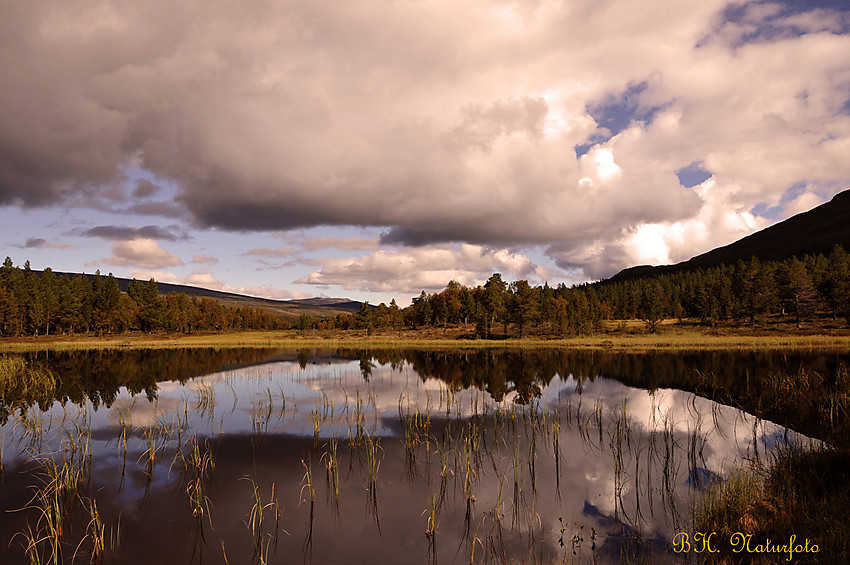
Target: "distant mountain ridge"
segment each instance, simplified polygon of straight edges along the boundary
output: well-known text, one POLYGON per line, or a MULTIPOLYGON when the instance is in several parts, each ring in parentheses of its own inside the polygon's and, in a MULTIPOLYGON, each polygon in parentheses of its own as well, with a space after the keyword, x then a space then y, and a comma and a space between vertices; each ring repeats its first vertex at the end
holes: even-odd
MULTIPOLYGON (((283 316, 296 317, 304 314, 314 317, 330 317, 342 313, 350 313, 359 311, 361 302, 345 298, 316 297, 305 299, 278 300, 262 298, 186 285, 161 282, 157 281, 158 290, 161 295, 168 295, 174 293, 183 293, 189 296, 206 297, 212 298, 227 306, 260 308, 283 316)), ((120 289, 125 293, 132 279, 115 277, 120 289)), ((54 274, 72 277, 77 273, 54 272, 54 274)), ((95 274, 83 274, 90 280, 94 278, 95 274)))
POLYGON ((850 250, 850 189, 837 194, 828 202, 747 236, 737 241, 696 256, 686 261, 672 265, 656 266, 642 265, 624 269, 608 280, 618 280, 665 273, 734 264, 739 260, 749 260, 753 255, 763 260, 781 260, 796 256, 821 253, 828 254, 836 244, 842 245, 846 250, 850 250))

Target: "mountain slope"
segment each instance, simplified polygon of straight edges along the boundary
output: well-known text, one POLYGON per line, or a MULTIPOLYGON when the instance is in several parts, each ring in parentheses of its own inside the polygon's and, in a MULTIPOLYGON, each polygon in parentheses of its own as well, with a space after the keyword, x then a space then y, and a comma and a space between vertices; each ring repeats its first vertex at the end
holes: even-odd
MULTIPOLYGON (((183 293, 189 296, 206 297, 212 298, 226 306, 233 307, 243 307, 247 306, 263 309, 279 315, 291 317, 297 317, 303 314, 313 317, 330 317, 340 313, 346 313, 357 312, 361 306, 360 302, 347 299, 319 298, 288 300, 277 300, 254 297, 239 294, 213 290, 193 286, 158 282, 158 290, 161 295, 166 295, 174 293, 183 293)), ((126 292, 131 280, 126 278, 115 277, 121 290, 126 292)), ((54 272, 58 275, 73 277, 73 273, 54 272)), ((94 274, 85 274, 91 280, 94 274)))
POLYGON ((723 264, 733 264, 740 259, 746 260, 754 256, 764 260, 781 260, 796 255, 823 253, 827 255, 836 244, 840 244, 846 249, 850 250, 850 190, 846 190, 834 196, 832 200, 807 212, 801 213, 741 239, 733 243, 696 256, 687 261, 672 265, 654 267, 645 265, 628 268, 616 274, 611 280, 618 280, 648 275, 711 267, 723 264))

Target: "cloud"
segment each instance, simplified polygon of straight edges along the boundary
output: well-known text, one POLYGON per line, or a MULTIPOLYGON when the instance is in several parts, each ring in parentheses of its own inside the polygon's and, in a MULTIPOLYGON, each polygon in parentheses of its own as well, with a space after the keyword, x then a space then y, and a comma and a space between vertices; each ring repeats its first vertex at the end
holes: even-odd
MULTIPOLYGON (((5 57, 0 64, 0 204, 23 206, 114 201, 131 164, 176 188, 176 203, 132 201, 160 194, 151 182, 137 181, 125 211, 177 217, 185 211, 196 226, 242 231, 276 231, 327 225, 373 227, 384 231, 382 243, 433 246, 452 241, 498 249, 544 245, 556 259, 600 273, 615 270, 636 257, 660 258, 705 251, 700 245, 723 236, 724 220, 713 208, 721 200, 740 218, 760 202, 775 205, 790 185, 845 186, 850 180, 850 118, 846 106, 850 84, 850 36, 846 11, 801 9, 796 3, 706 1, 693 3, 607 1, 537 2, 474 0, 461 4, 397 2, 376 7, 369 2, 258 2, 238 11, 222 0, 179 6, 161 0, 117 6, 73 0, 57 2, 6 2, 0 28, 5 57), (683 187, 676 174, 696 164, 714 180, 704 191, 683 187), (676 238, 696 226, 711 233, 692 245, 676 238)), ((155 233, 137 236, 172 241, 155 233)))
POLYGON ((235 292, 246 295, 278 300, 309 298, 315 296, 311 293, 304 293, 299 291, 280 289, 267 285, 259 285, 261 286, 243 287, 235 288, 235 292))
POLYGON ((133 192, 133 196, 140 198, 146 198, 151 196, 160 190, 159 186, 146 179, 139 179, 133 192))
POLYGON ((800 213, 808 211, 828 201, 826 199, 818 194, 810 192, 805 192, 788 203, 784 206, 783 213, 784 217, 787 218, 800 213))
POLYGON ((189 239, 189 235, 178 226, 171 226, 167 229, 152 225, 140 227, 129 227, 108 225, 104 225, 77 232, 73 235, 96 237, 113 240, 158 239, 169 241, 180 241, 189 239))
POLYGON ((488 249, 474 245, 462 244, 423 248, 408 248, 397 251, 381 249, 369 255, 357 258, 324 259, 322 268, 295 282, 323 286, 339 286, 347 290, 364 290, 374 292, 396 292, 418 293, 422 290, 433 291, 442 289, 451 279, 470 286, 482 284, 495 272, 502 272, 507 279, 534 278, 546 273, 525 255, 507 250, 488 249))
POLYGON ((184 264, 178 256, 160 247, 154 239, 133 239, 131 240, 115 242, 112 246, 113 256, 106 258, 101 258, 98 262, 112 265, 133 266, 148 270, 154 270, 184 264))
POLYGON ((219 262, 217 258, 204 255, 194 255, 192 259, 192 264, 204 264, 213 265, 219 262))
POLYGON ((179 205, 173 202, 161 202, 154 201, 150 202, 142 202, 133 204, 122 209, 118 208, 114 209, 115 212, 120 213, 157 216, 168 218, 179 218, 186 215, 186 210, 179 205))
POLYGON ((43 238, 28 238, 23 245, 18 246, 24 248, 42 248, 65 249, 72 248, 73 246, 68 244, 54 243, 49 242, 43 238))
POLYGON ((314 251, 333 248, 336 249, 350 251, 370 251, 377 250, 379 243, 378 238, 350 237, 339 238, 329 237, 313 237, 309 238, 304 238, 300 243, 302 249, 309 251, 314 251))
POLYGON ((269 248, 253 248, 241 254, 245 256, 268 257, 287 257, 298 254, 298 250, 293 248, 277 248, 273 249, 269 248))
POLYGON ((22 247, 27 248, 41 248, 48 242, 42 238, 28 238, 22 247))
POLYGON ((798 3, 791 0, 770 1, 757 0, 747 2, 731 3, 722 12, 715 29, 706 41, 716 39, 737 47, 750 43, 762 43, 797 37, 802 35, 823 32, 840 33, 850 31, 850 18, 845 11, 846 7, 837 3, 832 8, 814 7, 807 10, 798 3))
POLYGON ((159 282, 192 286, 232 293, 241 294, 263 298, 278 300, 306 298, 311 298, 312 294, 280 289, 267 285, 248 287, 233 287, 214 277, 211 273, 203 271, 197 271, 185 277, 177 275, 172 272, 165 272, 157 270, 133 270, 130 276, 142 280, 148 280, 152 278, 159 282))
POLYGON ((680 262, 689 259, 703 251, 726 245, 770 224, 770 220, 756 216, 745 206, 734 202, 735 189, 717 187, 714 180, 709 179, 694 188, 701 197, 705 199, 705 203, 696 216, 685 221, 644 224, 637 228, 626 230, 616 238, 608 241, 598 240, 579 247, 563 248, 553 244, 548 250, 548 254, 554 258, 558 266, 566 270, 581 269, 586 276, 593 280, 609 277, 625 267, 648 264, 657 265, 680 262))

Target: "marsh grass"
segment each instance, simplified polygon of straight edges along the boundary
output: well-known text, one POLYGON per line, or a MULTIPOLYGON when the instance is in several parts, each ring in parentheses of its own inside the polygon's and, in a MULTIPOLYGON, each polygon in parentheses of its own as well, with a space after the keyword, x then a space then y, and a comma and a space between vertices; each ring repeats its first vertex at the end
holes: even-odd
POLYGON ((305 554, 311 550, 313 538, 313 530, 315 515, 315 492, 312 473, 312 461, 308 459, 306 463, 303 458, 301 462, 304 469, 305 473, 302 479, 302 484, 299 496, 299 505, 308 501, 304 496, 304 490, 307 490, 309 498, 309 513, 308 528, 303 547, 305 554))
POLYGON ((269 561, 270 551, 276 551, 280 530, 281 509, 277 494, 276 484, 272 483, 269 501, 264 503, 260 487, 252 477, 242 477, 251 484, 253 504, 250 510, 245 524, 251 534, 253 545, 253 551, 251 562, 266 565, 269 561), (270 530, 267 524, 269 520, 269 512, 274 520, 274 528, 270 530))
POLYGON ((128 450, 128 441, 132 431, 132 421, 130 411, 127 409, 119 409, 118 412, 119 417, 118 430, 118 436, 117 440, 122 457, 122 467, 121 476, 124 477, 126 472, 126 461, 128 450))
POLYGON ((720 375, 710 372, 697 372, 694 389, 698 394, 725 404, 731 404, 763 419, 780 422, 787 426, 840 447, 850 444, 850 368, 842 363, 832 370, 818 372, 804 367, 793 370, 768 371, 758 377, 748 375, 744 383, 729 383, 720 375))
POLYGON ((367 513, 371 515, 380 533, 380 523, 378 497, 378 477, 383 457, 383 448, 381 447, 379 438, 374 438, 367 434, 365 447, 367 476, 366 477, 367 502, 366 507, 367 513))
POLYGON ((268 390, 266 395, 256 399, 252 397, 250 409, 250 413, 252 430, 251 435, 252 441, 252 445, 261 446, 263 443, 268 433, 269 425, 274 408, 271 394, 268 390))
POLYGON ((110 527, 108 532, 99 512, 94 498, 86 498, 82 500, 85 513, 89 518, 86 528, 86 532, 74 552, 74 557, 82 553, 89 553, 90 563, 97 564, 102 564, 107 556, 116 552, 120 543, 120 515, 116 527, 110 527))
POLYGON ((198 536, 203 543, 204 540, 204 517, 212 528, 211 502, 207 492, 207 484, 211 474, 215 467, 214 460, 208 440, 207 440, 202 448, 197 437, 192 437, 188 442, 188 456, 184 454, 184 449, 180 449, 175 457, 175 463, 179 459, 183 464, 182 472, 185 476, 186 485, 185 489, 188 496, 196 526, 198 536))
POLYGON ((411 413, 409 396, 406 400, 407 404, 406 409, 404 396, 400 393, 398 407, 398 419, 403 431, 403 439, 405 458, 405 475, 410 482, 419 476, 418 463, 418 453, 421 447, 425 448, 426 461, 430 461, 430 452, 431 444, 434 439, 431 435, 431 424, 430 401, 426 405, 425 412, 417 411, 411 413))
POLYGON ((425 533, 428 543, 428 549, 427 556, 430 563, 437 563, 437 539, 439 520, 439 515, 442 504, 442 499, 440 491, 432 493, 429 497, 426 510, 422 513, 427 516, 425 533))
POLYGON ((53 403, 57 383, 54 375, 48 370, 30 363, 22 357, 14 356, 0 357, 0 424, 5 424, 9 417, 17 411, 24 414, 35 405, 45 409, 53 403))
POLYGON ((328 497, 332 503, 335 510, 338 512, 339 508, 340 489, 339 470, 338 439, 332 435, 327 445, 327 450, 321 455, 325 465, 328 497))
MULTIPOLYGON (((696 507, 694 520, 697 528, 718 532, 719 539, 728 539, 737 532, 752 537, 752 546, 769 539, 776 543, 787 543, 793 534, 797 540, 810 540, 820 546, 820 554, 794 555, 796 563, 828 563, 850 562, 850 440, 850 369, 840 364, 832 373, 822 373, 802 367, 795 371, 769 372, 757 380, 748 378, 742 390, 729 390, 718 384, 715 375, 701 375, 702 389, 739 399, 740 403, 761 417, 796 423, 798 428, 810 431, 833 446, 810 450, 794 447, 783 448, 767 461, 759 460, 757 450, 752 466, 732 474, 728 480, 712 488, 696 507)), ((712 557, 711 562, 734 562, 739 556, 731 555, 726 544, 725 551, 712 557)), ((762 556, 760 563, 772 562, 772 557, 762 556)), ((690 452, 689 460, 697 455, 690 452)), ((754 427, 753 439, 758 433, 754 427)))
POLYGON ((90 520, 86 529, 86 534, 77 546, 74 556, 86 540, 90 538, 92 546, 90 551, 93 562, 100 562, 107 548, 105 530, 93 499, 87 498, 84 493, 90 474, 92 457, 90 431, 78 428, 75 436, 68 430, 60 450, 54 453, 33 453, 32 460, 37 467, 35 474, 38 482, 33 487, 34 493, 28 504, 21 511, 36 515, 34 525, 28 518, 25 531, 19 533, 23 540, 24 551, 31 563, 62 563, 70 546, 66 539, 71 530, 73 520, 81 506, 88 510, 90 520))
MULTIPOLYGON (((779 451, 767 467, 753 466, 735 472, 725 481, 716 485, 698 502, 694 523, 697 531, 716 531, 719 539, 726 540, 737 533, 752 537, 751 547, 769 540, 778 545, 786 544, 793 535, 800 544, 808 540, 819 546, 819 554, 794 554, 794 563, 845 563, 850 559, 850 453, 834 449, 804 450, 798 447, 789 447, 779 451)), ((739 556, 732 553, 728 545, 708 561, 724 563, 739 561, 739 556)), ((771 563, 778 559, 775 555, 749 556, 756 563, 771 563)))
POLYGON ((154 471, 158 457, 163 447, 158 438, 157 430, 155 426, 145 427, 142 433, 144 440, 145 451, 140 456, 136 463, 144 462, 146 478, 148 483, 152 480, 154 471))
POLYGON ((313 449, 318 451, 319 445, 319 438, 322 420, 320 413, 318 409, 311 410, 311 415, 313 430, 313 449))

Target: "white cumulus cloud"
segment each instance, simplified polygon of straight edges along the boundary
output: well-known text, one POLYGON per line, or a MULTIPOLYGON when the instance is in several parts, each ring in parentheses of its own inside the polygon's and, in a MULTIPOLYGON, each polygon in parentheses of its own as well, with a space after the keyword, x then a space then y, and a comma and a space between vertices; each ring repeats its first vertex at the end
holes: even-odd
POLYGON ((501 272, 506 279, 537 278, 546 273, 525 255, 503 249, 496 250, 468 244, 459 244, 394 250, 382 249, 363 257, 324 260, 322 268, 295 282, 305 284, 340 286, 349 290, 353 289, 384 293, 392 291, 418 293, 422 290, 432 292, 444 288, 449 280, 454 280, 469 286, 481 285, 495 272, 501 272))
POLYGON ((182 265, 183 261, 175 254, 164 249, 153 239, 142 238, 115 242, 112 246, 113 256, 99 259, 100 263, 123 266, 132 266, 150 270, 182 265))
MULTIPOLYGON (((384 231, 381 243, 428 246, 429 251, 405 251, 404 257, 440 256, 447 243, 514 249, 546 247, 555 261, 594 276, 607 276, 635 260, 673 260, 707 250, 704 246, 746 231, 727 231, 760 204, 775 206, 792 186, 808 186, 791 209, 828 197, 850 184, 850 114, 847 110, 850 70, 847 10, 808 10, 791 2, 574 0, 569 2, 491 0, 405 2, 261 0, 237 7, 225 0, 194 3, 68 0, 64 2, 2 0, 0 61, 0 206, 74 205, 190 218, 194 227, 241 231, 289 232, 321 226, 351 226, 384 231), (699 162, 714 180, 700 191, 682 187, 675 172, 699 162), (140 182, 129 192, 127 171, 134 167, 158 183, 140 182), (161 192, 176 193, 174 200, 149 201, 161 192), (705 231, 701 239, 686 240, 681 236, 705 231)), ((393 252, 375 251, 374 242, 327 238, 302 241, 305 250, 331 249, 372 251, 359 268, 377 276, 393 252)), ((174 258, 148 244, 132 243, 114 252, 113 263, 174 265, 174 258)), ((343 264, 329 263, 310 282, 333 279, 343 264)), ((407 285, 414 280, 377 278, 368 286, 407 285)), ((285 255, 284 249, 255 248, 254 256, 285 255)), ((442 274, 467 272, 449 262, 442 274)), ((751 230, 765 222, 756 218, 745 225, 751 230)))

